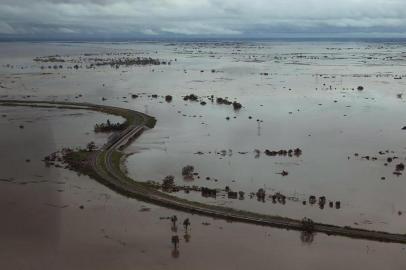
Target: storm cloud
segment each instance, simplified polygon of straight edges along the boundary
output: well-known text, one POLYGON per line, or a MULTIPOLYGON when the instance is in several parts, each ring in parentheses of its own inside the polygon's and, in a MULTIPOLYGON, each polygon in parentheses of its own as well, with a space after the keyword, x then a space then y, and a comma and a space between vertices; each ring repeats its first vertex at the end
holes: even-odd
POLYGON ((369 37, 382 36, 406 37, 406 0, 242 0, 35 0, 0 0, 0 36, 30 37, 53 36, 101 37, 112 36, 145 37, 178 36, 266 37, 297 35, 336 36, 365 36, 369 37))

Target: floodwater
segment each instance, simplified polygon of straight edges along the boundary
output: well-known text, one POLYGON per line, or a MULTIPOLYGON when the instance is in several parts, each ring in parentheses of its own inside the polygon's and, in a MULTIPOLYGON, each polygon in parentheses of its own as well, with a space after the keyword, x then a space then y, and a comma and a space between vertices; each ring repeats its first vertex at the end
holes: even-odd
MULTIPOLYGON (((159 181, 168 175, 174 175, 178 185, 192 185, 223 189, 227 186, 233 190, 245 192, 245 200, 234 200, 221 195, 214 199, 204 198, 193 192, 186 194, 182 191, 174 195, 218 205, 295 218, 309 217, 320 222, 402 233, 406 224, 405 175, 393 175, 397 163, 405 162, 404 99, 406 72, 406 43, 304 43, 249 43, 109 43, 0 44, 0 97, 7 98, 84 101, 126 107, 146 112, 158 119, 156 127, 146 132, 126 150, 132 154, 125 163, 131 177, 139 181, 159 181), (171 61, 171 65, 88 69, 75 70, 65 68, 87 53, 102 55, 128 53, 171 61), (63 69, 40 69, 44 63, 33 62, 34 57, 57 54, 65 58, 63 69), (268 194, 279 192, 289 197, 285 204, 273 203, 271 199, 261 202, 247 195, 263 187, 268 194), (301 204, 311 195, 326 196, 327 201, 341 201, 341 209, 301 204), (205 97, 212 95, 242 102, 243 108, 237 112, 230 106, 213 103, 205 97), (270 157, 264 154, 264 149, 275 150, 301 148, 301 156, 270 157), (181 168, 192 164, 200 178, 182 179, 181 168), (208 103, 203 106, 199 102, 183 101, 183 95, 194 93, 208 103), (162 96, 173 95, 173 102, 167 103, 162 96), (389 163, 385 159, 395 156, 399 158, 389 163), (140 94, 136 100, 130 94, 140 94), (288 171, 286 176, 277 173, 288 171)), ((125 198, 114 193, 92 180, 61 168, 47 168, 41 160, 44 156, 63 147, 82 147, 92 140, 101 145, 109 135, 93 134, 93 124, 107 120, 120 121, 117 117, 82 111, 0 107, 1 143, 1 159, 0 206, 5 217, 0 226, 2 243, 1 264, 3 269, 109 269, 119 267, 125 269, 245 269, 254 265, 261 270, 272 266, 284 269, 341 268, 405 269, 404 246, 326 236, 318 234, 309 239, 297 232, 233 223, 185 214, 125 198), (172 251, 170 221, 163 218, 175 214, 182 220, 188 216, 192 223, 189 242, 185 240, 183 227, 177 230, 181 239, 179 254, 172 251)))

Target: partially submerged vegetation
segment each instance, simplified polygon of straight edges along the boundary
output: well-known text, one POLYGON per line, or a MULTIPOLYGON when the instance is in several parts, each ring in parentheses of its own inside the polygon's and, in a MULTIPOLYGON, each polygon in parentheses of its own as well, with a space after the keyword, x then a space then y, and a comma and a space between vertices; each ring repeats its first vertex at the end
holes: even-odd
POLYGON ((127 126, 128 128, 128 122, 120 123, 111 123, 109 119, 105 122, 107 123, 96 124, 94 128, 94 131, 97 132, 106 132, 119 131, 124 130, 127 126))
MULTIPOLYGON (((359 153, 354 153, 353 157, 366 161, 383 163, 383 166, 388 167, 390 167, 394 165, 394 169, 393 174, 394 175, 398 177, 402 175, 404 170, 405 170, 405 166, 403 162, 398 162, 403 159, 404 161, 405 157, 401 157, 397 155, 396 155, 395 151, 391 150, 380 150, 382 151, 378 151, 378 154, 372 155, 362 155, 359 153)), ((383 180, 386 180, 386 177, 382 177, 379 179, 383 180)), ((348 160, 352 159, 350 158, 352 157, 348 156, 348 160)))
POLYGON ((37 57, 33 59, 35 62, 39 62, 48 63, 48 62, 53 63, 62 63, 67 62, 59 55, 53 55, 49 56, 37 57))
POLYGON ((285 149, 279 150, 272 150, 266 149, 264 153, 268 156, 287 156, 291 157, 293 156, 300 157, 302 154, 302 150, 299 148, 294 148, 296 149, 292 149, 284 150, 285 149))
POLYGON ((191 101, 200 102, 201 105, 205 105, 208 103, 203 99, 208 98, 206 99, 212 103, 214 103, 215 100, 216 102, 216 104, 223 105, 227 105, 232 106, 234 110, 238 111, 239 110, 243 107, 241 103, 236 101, 232 101, 228 100, 228 98, 219 97, 215 98, 214 95, 209 96, 205 97, 200 97, 195 94, 191 93, 192 94, 186 95, 183 98, 183 100, 187 101, 191 101))
MULTIPOLYGON (((382 241, 406 243, 406 235, 364 230, 352 228, 348 226, 343 227, 312 222, 311 231, 309 228, 309 222, 276 216, 265 215, 251 212, 238 210, 221 206, 216 206, 190 201, 172 196, 153 189, 151 185, 134 181, 127 176, 122 171, 120 165, 123 155, 117 151, 123 140, 127 139, 128 135, 133 135, 131 131, 138 131, 135 124, 132 130, 120 133, 118 138, 116 138, 100 150, 96 151, 94 144, 89 144, 86 150, 70 151, 72 150, 65 151, 65 156, 62 160, 69 164, 70 168, 82 173, 85 173, 120 193, 124 195, 180 210, 238 221, 304 231, 319 232, 336 235, 382 241)), ((64 108, 68 107, 86 109, 92 108, 99 111, 113 112, 126 118, 130 123, 136 119, 135 115, 139 114, 141 120, 140 125, 145 125, 149 122, 156 122, 153 120, 147 120, 148 116, 129 110, 112 107, 87 104, 83 104, 50 102, 35 102, 5 101, 1 101, 1 105, 6 104, 12 106, 24 106, 31 105, 35 107, 54 107, 58 105, 64 108)), ((283 196, 275 194, 275 199, 283 201, 283 196)), ((236 192, 229 190, 230 197, 236 197, 236 192)), ((244 196, 243 192, 237 195, 244 196)), ((169 182, 173 180, 168 178, 169 182)), ((325 202, 325 199, 319 198, 325 202)))
POLYGON ((149 58, 143 57, 136 57, 132 58, 129 57, 125 58, 93 58, 89 60, 92 61, 94 66, 109 66, 113 67, 118 68, 121 66, 139 66, 152 65, 156 65, 167 64, 167 62, 165 61, 160 61, 159 59, 155 59, 148 57, 149 58))
POLYGON ((168 61, 164 60, 156 59, 149 57, 144 57, 135 55, 130 53, 124 54, 103 54, 99 55, 91 54, 87 54, 76 56, 64 56, 56 55, 37 57, 33 59, 34 62, 41 63, 48 63, 49 66, 43 65, 39 68, 44 69, 64 69, 62 68, 72 69, 76 70, 84 68, 89 69, 95 69, 96 67, 107 66, 118 69, 122 66, 126 67, 135 66, 150 66, 167 65, 171 65, 172 61, 168 61))

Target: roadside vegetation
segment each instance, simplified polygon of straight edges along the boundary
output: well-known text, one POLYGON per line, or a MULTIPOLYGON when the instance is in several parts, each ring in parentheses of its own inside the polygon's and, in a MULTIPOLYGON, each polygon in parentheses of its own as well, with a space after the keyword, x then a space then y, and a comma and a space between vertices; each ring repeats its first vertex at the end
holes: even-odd
MULTIPOLYGON (((90 142, 85 149, 74 150, 70 149, 64 149, 58 153, 53 153, 51 157, 45 157, 44 161, 50 165, 57 165, 64 164, 66 168, 85 174, 97 180, 108 187, 125 196, 136 198, 148 202, 184 211, 231 220, 243 222, 297 230, 311 234, 314 232, 321 232, 330 235, 336 235, 380 241, 406 243, 406 235, 402 234, 395 234, 352 228, 348 226, 343 227, 332 225, 317 223, 309 219, 298 220, 284 217, 267 215, 220 206, 206 204, 179 198, 162 192, 154 188, 154 186, 147 183, 142 183, 135 181, 127 176, 122 170, 120 165, 124 154, 111 147, 111 146, 118 147, 108 142, 101 150, 97 150, 94 143, 90 142), (111 160, 107 159, 111 154, 111 160)), ((68 106, 78 109, 87 109, 105 112, 122 116, 130 123, 136 123, 135 121, 140 120, 139 125, 150 123, 155 124, 155 119, 146 115, 126 109, 82 103, 77 103, 22 101, 6 101, 2 100, 0 105, 31 106, 43 107, 46 106, 68 106)), ((168 178, 166 182, 171 186, 173 178, 168 178)), ((125 137, 129 133, 122 133, 121 136, 125 137)), ((189 224, 185 224, 186 230, 189 224)), ((190 167, 187 171, 191 171, 190 167)))

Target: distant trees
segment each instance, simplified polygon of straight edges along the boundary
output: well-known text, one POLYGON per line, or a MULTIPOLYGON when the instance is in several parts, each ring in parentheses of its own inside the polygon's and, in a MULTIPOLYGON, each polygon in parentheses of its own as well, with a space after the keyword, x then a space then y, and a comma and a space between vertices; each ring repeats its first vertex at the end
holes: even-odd
POLYGON ((171 102, 173 98, 171 95, 166 95, 165 98, 166 103, 167 102, 171 102))
POLYGON ((107 132, 116 131, 120 131, 126 128, 128 124, 124 123, 111 123, 108 119, 106 123, 96 124, 94 128, 94 131, 97 132, 107 132))
POLYGON ((161 61, 158 59, 154 59, 149 57, 147 58, 138 57, 134 58, 130 57, 125 57, 127 58, 121 58, 103 59, 99 58, 91 59, 95 61, 94 65, 97 66, 106 66, 110 65, 112 67, 118 68, 121 66, 135 66, 154 65, 161 65, 161 64, 165 65, 168 63, 165 61, 161 61))
POLYGON ((192 101, 196 101, 198 100, 198 96, 194 94, 192 94, 184 96, 183 100, 187 101, 188 100, 192 101))
POLYGON ((182 168, 182 175, 185 176, 191 176, 193 174, 194 170, 194 166, 190 165, 188 165, 182 168))

